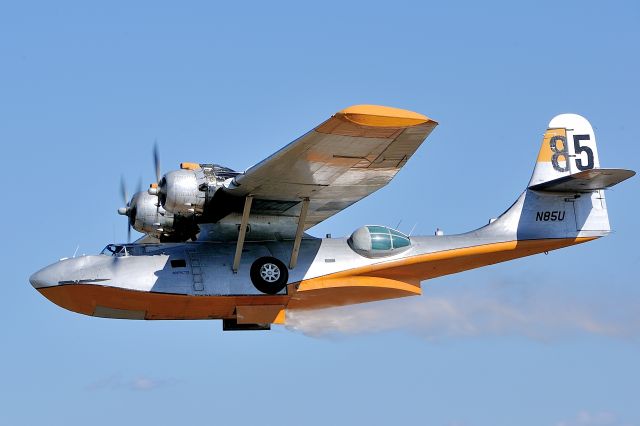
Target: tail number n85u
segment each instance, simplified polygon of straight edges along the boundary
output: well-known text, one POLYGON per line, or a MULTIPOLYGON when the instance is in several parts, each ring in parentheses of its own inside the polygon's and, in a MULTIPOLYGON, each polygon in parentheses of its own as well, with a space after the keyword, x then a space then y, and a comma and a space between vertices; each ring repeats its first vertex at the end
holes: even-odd
POLYGON ((563 221, 565 218, 565 212, 564 210, 562 211, 540 211, 536 212, 536 221, 563 221))

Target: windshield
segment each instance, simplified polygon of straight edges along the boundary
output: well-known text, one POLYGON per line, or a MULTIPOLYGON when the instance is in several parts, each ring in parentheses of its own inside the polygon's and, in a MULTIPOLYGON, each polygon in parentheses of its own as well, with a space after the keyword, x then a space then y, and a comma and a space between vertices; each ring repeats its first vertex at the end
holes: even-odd
POLYGON ((108 244, 102 251, 101 254, 105 255, 118 256, 126 256, 128 253, 125 245, 112 244, 108 244))

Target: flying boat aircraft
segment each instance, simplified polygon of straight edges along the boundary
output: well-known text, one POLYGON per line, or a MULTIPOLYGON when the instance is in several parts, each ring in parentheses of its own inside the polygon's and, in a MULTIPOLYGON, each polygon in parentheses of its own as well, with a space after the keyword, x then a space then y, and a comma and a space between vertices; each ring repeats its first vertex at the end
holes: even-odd
POLYGON ((345 109, 243 173, 212 163, 182 163, 179 169, 160 175, 159 159, 155 151, 157 181, 147 191, 138 191, 118 212, 128 218, 129 226, 146 235, 134 243, 107 245, 101 254, 63 259, 31 275, 30 283, 49 300, 68 310, 96 317, 156 320, 183 319, 222 319, 224 330, 268 330, 272 324, 285 324, 287 310, 325 308, 421 294, 421 281, 590 241, 609 234, 610 228, 604 190, 636 174, 632 170, 600 168, 595 136, 589 121, 576 114, 562 114, 553 118, 546 129, 530 183, 508 210, 482 228, 456 235, 410 236, 384 225, 364 225, 345 238, 314 238, 305 231, 388 184, 439 123, 421 114, 396 108, 359 104, 345 109))

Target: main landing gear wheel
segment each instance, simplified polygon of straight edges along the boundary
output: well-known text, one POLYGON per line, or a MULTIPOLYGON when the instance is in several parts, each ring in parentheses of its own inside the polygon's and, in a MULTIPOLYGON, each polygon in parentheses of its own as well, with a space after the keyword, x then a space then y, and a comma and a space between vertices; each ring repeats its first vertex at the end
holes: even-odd
POLYGON ((288 272, 286 266, 278 259, 271 257, 261 257, 254 262, 251 267, 250 274, 251 279, 255 287, 260 291, 264 293, 273 295, 278 293, 286 286, 288 279, 288 272))

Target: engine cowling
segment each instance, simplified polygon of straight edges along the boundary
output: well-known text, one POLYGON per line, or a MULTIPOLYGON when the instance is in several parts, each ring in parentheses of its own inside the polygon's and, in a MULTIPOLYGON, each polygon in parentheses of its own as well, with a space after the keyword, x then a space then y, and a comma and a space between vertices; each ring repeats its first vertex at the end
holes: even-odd
POLYGON ((140 192, 135 195, 133 199, 137 198, 135 205, 135 211, 133 217, 132 227, 140 232, 158 236, 163 233, 170 234, 174 229, 174 215, 165 211, 161 206, 157 206, 158 201, 158 197, 152 196, 145 192, 140 192))
POLYGON ((162 206, 167 210, 171 212, 186 215, 192 215, 203 212, 209 186, 204 186, 200 190, 200 183, 198 177, 195 171, 189 170, 177 170, 168 173, 164 176, 159 183, 159 196, 162 206))
POLYGON ((157 194, 162 206, 167 212, 186 217, 202 216, 216 193, 222 186, 224 181, 235 176, 239 173, 225 167, 213 164, 203 164, 181 163, 181 169, 166 173, 159 182, 157 188, 150 188, 149 194, 153 195, 157 194))
POLYGON ((158 205, 158 197, 150 194, 146 191, 142 191, 133 195, 132 199, 127 207, 119 209, 118 213, 122 214, 127 216, 130 224, 136 231, 152 236, 165 241, 183 241, 193 237, 198 233, 198 228, 193 221, 166 211, 163 207, 158 205))
POLYGON ((158 197, 150 194, 144 190, 133 195, 132 199, 127 207, 119 209, 118 213, 127 216, 130 224, 136 231, 158 237, 163 233, 169 233, 173 232, 174 218, 173 214, 169 214, 160 206, 158 206, 158 197))

